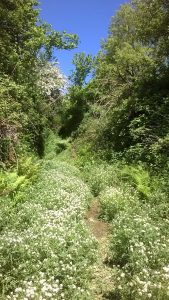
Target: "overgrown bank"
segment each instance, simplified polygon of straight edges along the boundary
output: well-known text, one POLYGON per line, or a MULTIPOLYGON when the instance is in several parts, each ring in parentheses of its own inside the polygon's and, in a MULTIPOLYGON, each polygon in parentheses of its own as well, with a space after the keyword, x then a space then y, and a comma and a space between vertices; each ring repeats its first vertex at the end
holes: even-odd
MULTIPOLYGON (((110 227, 108 252, 103 263, 111 269, 111 279, 109 279, 109 293, 103 294, 100 299, 137 299, 142 300, 153 299, 164 300, 169 298, 169 288, 168 284, 169 272, 169 242, 168 197, 168 189, 162 185, 159 178, 151 175, 142 166, 128 166, 117 161, 111 164, 101 161, 94 161, 89 165, 84 165, 84 174, 89 185, 99 200, 100 206, 100 218, 108 222, 110 227)), ((102 277, 101 273, 100 275, 103 281, 107 279, 102 277)), ((82 159, 84 162, 84 155, 82 159)), ((105 268, 103 267, 103 274, 105 268)))
POLYGON ((0 204, 1 208, 0 225, 1 232, 0 243, 0 260, 1 270, 0 299, 6 299, 91 299, 89 284, 91 276, 91 268, 96 256, 96 242, 91 236, 84 222, 84 215, 92 197, 89 189, 80 177, 79 171, 74 167, 66 163, 55 160, 45 161, 37 182, 24 193, 20 199, 16 198, 3 197, 0 204))
MULTIPOLYGON (((40 299, 108 299, 133 299, 146 300, 150 298, 161 300, 168 300, 168 278, 169 274, 168 261, 169 255, 168 189, 160 182, 159 177, 151 176, 143 167, 129 166, 123 162, 115 161, 110 164, 98 158, 92 153, 87 153, 75 151, 76 145, 59 139, 53 133, 49 137, 46 149, 46 158, 43 162, 40 173, 34 184, 26 187, 20 186, 7 196, 3 195, 1 199, 1 215, 0 219, 1 237, 1 299, 40 299), (97 217, 108 223, 109 233, 106 239, 106 248, 99 246, 102 252, 98 252, 98 261, 96 242, 91 236, 91 232, 87 229, 85 221, 86 211, 90 207, 92 198, 96 196, 100 211, 97 217), (59 154, 61 149, 68 148, 59 154)), ((97 231, 101 230, 99 221, 95 220, 98 226, 97 231)), ((15 180, 20 182, 19 178, 15 180)))
MULTIPOLYGON (((169 227, 168 214, 168 196, 167 173, 156 173, 152 174, 143 164, 135 165, 129 165, 124 159, 123 161, 115 159, 109 163, 99 158, 99 153, 94 153, 87 146, 87 144, 81 144, 77 138, 71 145, 67 144, 67 150, 60 154, 60 158, 73 163, 81 170, 84 179, 88 185, 94 197, 97 197, 98 204, 100 207, 99 218, 108 223, 109 229, 107 253, 103 254, 104 258, 99 268, 99 280, 103 282, 102 291, 99 284, 95 296, 101 299, 136 299, 143 300, 151 298, 161 300, 168 299, 168 284, 169 238, 168 231, 169 227), (109 277, 107 291, 104 285, 106 279, 104 272, 107 268, 109 277)), ((53 140, 52 144, 56 146, 58 142, 53 140)))

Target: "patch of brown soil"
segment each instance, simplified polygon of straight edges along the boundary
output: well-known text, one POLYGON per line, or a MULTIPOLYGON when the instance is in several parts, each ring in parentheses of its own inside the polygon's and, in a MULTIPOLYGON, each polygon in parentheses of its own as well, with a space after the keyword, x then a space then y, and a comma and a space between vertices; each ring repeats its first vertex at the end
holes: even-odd
POLYGON ((94 267, 93 268, 93 279, 91 283, 91 289, 93 296, 93 300, 100 300, 107 299, 105 295, 110 293, 113 287, 113 284, 111 278, 111 268, 105 264, 105 261, 107 257, 109 240, 108 233, 109 235, 109 224, 98 219, 100 210, 98 200, 94 200, 90 208, 86 214, 85 220, 87 225, 92 233, 98 241, 98 258, 96 263, 94 267))
POLYGON ((98 219, 99 215, 99 211, 100 211, 98 202, 96 199, 92 204, 89 210, 86 215, 86 222, 90 229, 93 234, 98 240, 103 238, 107 236, 109 228, 108 229, 108 224, 98 219))

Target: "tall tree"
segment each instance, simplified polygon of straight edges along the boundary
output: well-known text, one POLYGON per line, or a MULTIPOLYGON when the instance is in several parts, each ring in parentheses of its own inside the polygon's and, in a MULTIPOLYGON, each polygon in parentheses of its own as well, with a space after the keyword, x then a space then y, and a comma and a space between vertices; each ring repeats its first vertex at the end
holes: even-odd
POLYGON ((139 159, 153 162, 166 161, 165 158, 168 154, 166 150, 168 144, 169 128, 168 114, 169 112, 169 88, 168 84, 169 68, 168 36, 169 20, 169 8, 168 1, 164 0, 133 0, 131 3, 123 5, 112 21, 109 30, 108 38, 104 42, 102 46, 102 50, 98 55, 95 66, 95 76, 89 87, 98 93, 96 98, 92 100, 101 106, 101 112, 102 119, 99 123, 98 134, 98 146, 102 145, 106 150, 123 152, 130 160, 139 159))
POLYGON ((51 60, 54 47, 60 49, 71 49, 77 46, 78 41, 78 37, 73 34, 61 33, 52 29, 50 25, 40 22, 39 15, 38 1, 34 0, 6 0, 8 1, 0 0, 0 83, 1 87, 0 98, 0 106, 1 110, 0 121, 0 134, 1 140, 0 155, 0 159, 9 161, 13 158, 15 161, 16 144, 18 137, 24 135, 26 139, 32 142, 32 146, 38 144, 37 141, 42 134, 44 125, 47 123, 48 115, 45 115, 46 100, 44 99, 38 84, 39 77, 38 68, 40 60, 51 60), (43 102, 45 105, 43 108, 43 102))
POLYGON ((91 55, 86 55, 83 51, 82 53, 78 53, 74 55, 74 57, 72 61, 73 66, 74 64, 75 69, 72 73, 70 77, 70 79, 73 85, 82 87, 85 83, 86 78, 89 74, 91 71, 93 64, 93 60, 91 55))

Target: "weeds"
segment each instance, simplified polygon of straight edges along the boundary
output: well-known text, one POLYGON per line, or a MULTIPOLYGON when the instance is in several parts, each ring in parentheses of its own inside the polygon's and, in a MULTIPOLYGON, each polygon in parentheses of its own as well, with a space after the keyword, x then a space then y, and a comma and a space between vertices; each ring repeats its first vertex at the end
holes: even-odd
POLYGON ((95 260, 96 254, 96 244, 95 240, 91 238, 82 217, 91 199, 91 194, 87 186, 77 177, 78 171, 75 167, 71 167, 65 163, 54 162, 50 161, 45 163, 45 168, 41 173, 39 180, 33 187, 30 187, 24 202, 17 203, 17 206, 12 206, 10 201, 6 201, 2 207, 0 247, 1 283, 1 299, 86 299, 90 299, 89 285, 92 264, 95 260))

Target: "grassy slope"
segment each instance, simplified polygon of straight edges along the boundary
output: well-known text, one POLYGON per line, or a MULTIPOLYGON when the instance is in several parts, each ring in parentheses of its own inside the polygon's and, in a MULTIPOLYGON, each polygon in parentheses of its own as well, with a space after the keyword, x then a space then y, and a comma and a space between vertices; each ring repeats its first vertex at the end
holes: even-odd
POLYGON ((25 196, 23 201, 13 205, 12 200, 8 198, 3 198, 1 204, 1 226, 0 249, 1 281, 1 299, 91 299, 90 296, 88 283, 90 279, 90 272, 91 266, 95 259, 96 242, 91 237, 83 220, 85 211, 88 206, 91 199, 91 194, 89 189, 80 177, 79 171, 74 167, 66 163, 53 160, 45 162, 38 181, 30 188, 25 196))

